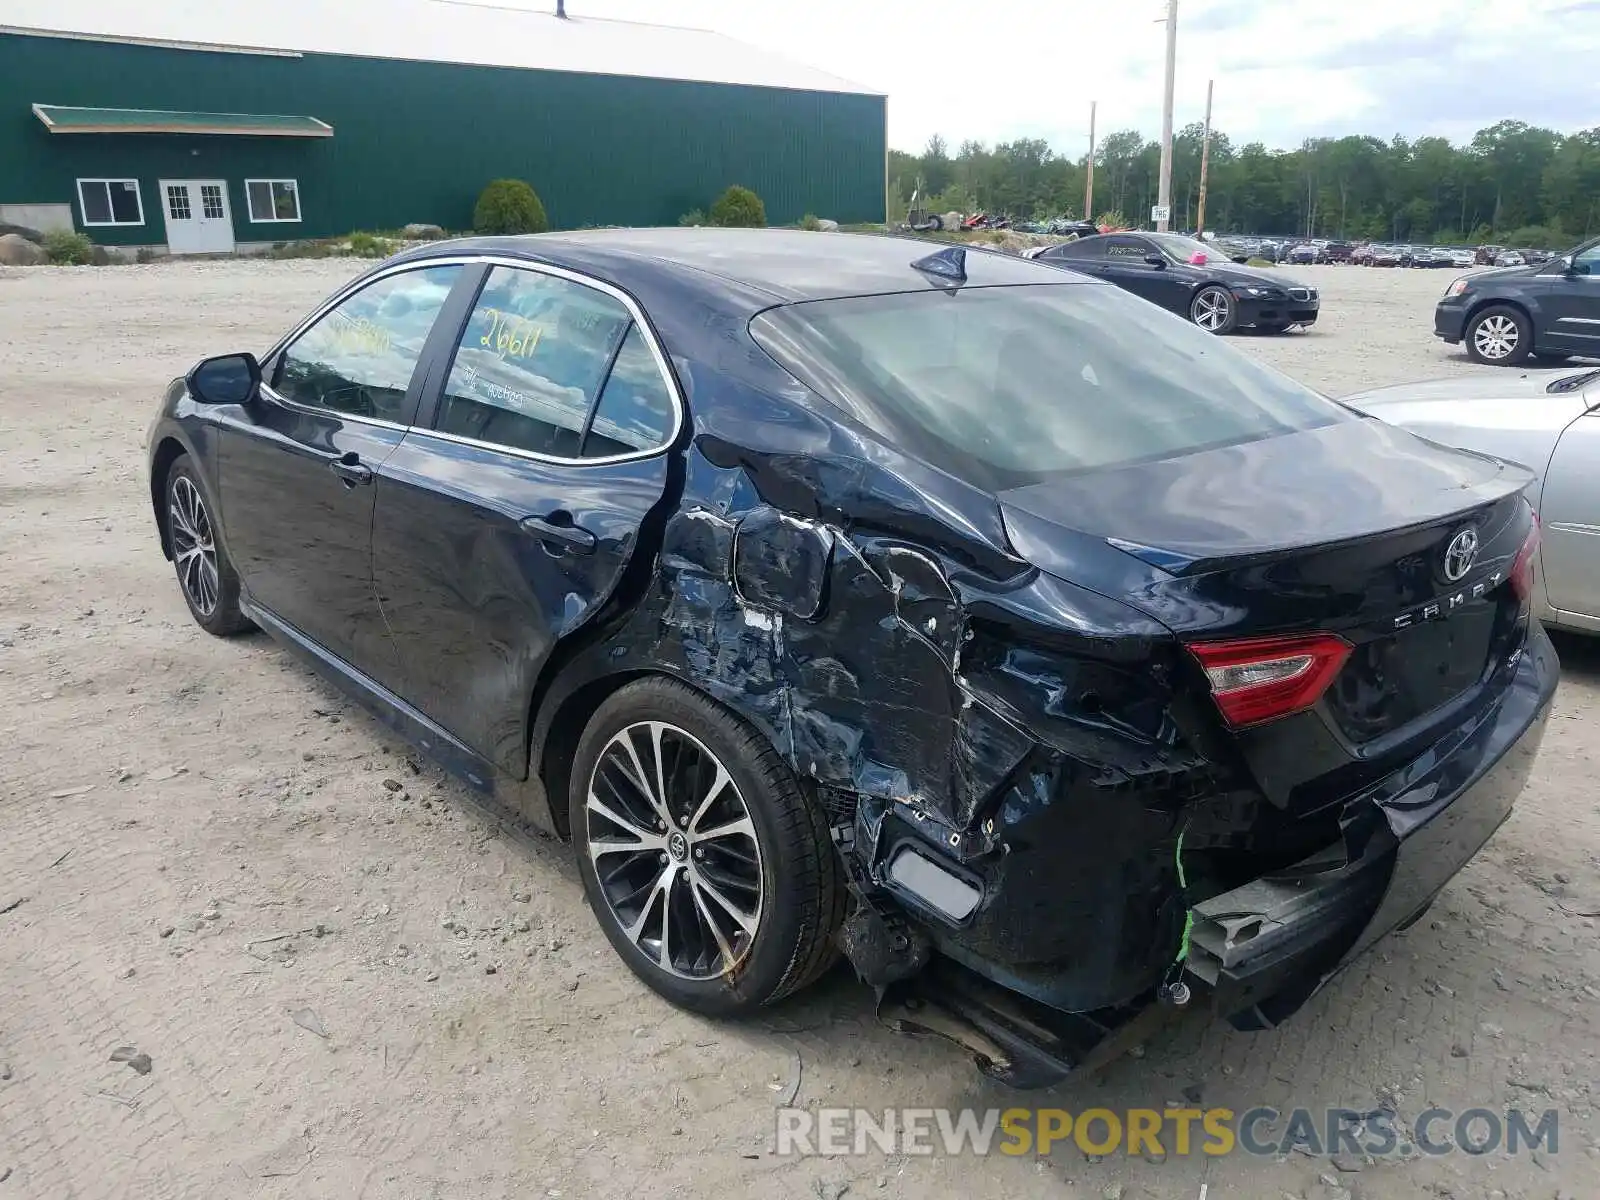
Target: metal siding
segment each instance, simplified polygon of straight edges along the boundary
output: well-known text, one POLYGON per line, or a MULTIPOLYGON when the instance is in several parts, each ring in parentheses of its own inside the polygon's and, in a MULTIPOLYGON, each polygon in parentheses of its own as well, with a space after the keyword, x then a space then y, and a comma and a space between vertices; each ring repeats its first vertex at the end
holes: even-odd
POLYGON ((157 179, 226 178, 239 242, 317 237, 426 221, 466 230, 479 190, 493 177, 524 178, 536 188, 554 227, 673 224, 687 210, 707 207, 722 189, 737 182, 762 195, 771 224, 792 223, 808 212, 846 222, 883 221, 884 103, 883 97, 541 71, 311 55, 299 58, 244 55, 0 34, 0 203, 74 202, 77 177, 137 177, 145 205, 146 226, 88 230, 105 244, 164 243, 157 179), (310 114, 334 125, 332 140, 147 135, 50 135, 29 110, 31 103, 310 114), (242 185, 246 177, 293 177, 301 183, 302 223, 251 224, 242 185))

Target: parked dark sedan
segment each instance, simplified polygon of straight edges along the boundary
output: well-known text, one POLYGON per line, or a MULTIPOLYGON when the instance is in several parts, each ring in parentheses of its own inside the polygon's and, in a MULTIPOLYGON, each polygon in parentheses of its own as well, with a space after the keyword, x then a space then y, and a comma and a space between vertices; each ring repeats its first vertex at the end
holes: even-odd
POLYGON ((1455 279, 1435 308, 1435 335, 1451 344, 1465 343, 1467 354, 1476 362, 1516 366, 1531 357, 1559 362, 1575 355, 1600 356, 1600 238, 1540 264, 1517 265, 1455 279))
POLYGON ((1271 272, 1234 264, 1200 241, 1173 234, 1123 233, 1102 235, 1047 248, 1035 260, 1101 278, 1183 316, 1209 332, 1223 334, 1242 326, 1252 326, 1264 332, 1281 332, 1293 325, 1308 326, 1316 322, 1320 304, 1317 290, 1271 272))
POLYGON ((214 357, 171 385, 150 432, 150 489, 161 543, 196 622, 218 636, 259 627, 308 660, 461 776, 572 843, 583 888, 606 935, 633 972, 671 1001, 708 1014, 742 1013, 808 985, 842 952, 903 1014, 981 1050, 983 1069, 1019 1084, 1053 1080, 1141 1008, 1203 997, 1247 1027, 1278 1021, 1378 936, 1416 917, 1506 817, 1538 746, 1558 668, 1528 603, 1535 528, 1523 469, 1433 444, 1329 402, 1148 303, 1078 275, 997 253, 895 239, 780 231, 615 231, 437 243, 390 260, 343 288, 264 354, 214 357))

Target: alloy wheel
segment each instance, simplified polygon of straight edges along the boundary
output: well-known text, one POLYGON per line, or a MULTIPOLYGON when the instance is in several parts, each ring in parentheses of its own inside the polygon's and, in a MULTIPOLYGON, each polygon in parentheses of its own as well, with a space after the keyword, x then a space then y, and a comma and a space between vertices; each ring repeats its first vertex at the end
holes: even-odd
POLYGON ((173 480, 169 497, 169 527, 174 561, 181 585, 189 601, 202 616, 210 617, 216 609, 219 596, 219 580, 216 549, 213 532, 204 501, 192 480, 181 474, 173 480))
POLYGON ((1225 326, 1231 311, 1231 299, 1218 288, 1208 288, 1201 292, 1195 299, 1192 306, 1192 317, 1195 324, 1210 332, 1216 332, 1225 326))
POLYGON ((1473 334, 1474 347, 1483 358, 1491 360, 1501 360, 1514 353, 1520 340, 1520 333, 1515 322, 1509 316, 1495 314, 1487 317, 1479 323, 1473 334))
POLYGON ((587 850, 611 916, 630 942, 659 968, 684 979, 707 980, 726 974, 748 954, 760 927, 764 894, 761 846, 748 807, 728 771, 705 744, 676 726, 658 720, 631 724, 611 738, 599 755, 589 781, 585 804, 587 850))

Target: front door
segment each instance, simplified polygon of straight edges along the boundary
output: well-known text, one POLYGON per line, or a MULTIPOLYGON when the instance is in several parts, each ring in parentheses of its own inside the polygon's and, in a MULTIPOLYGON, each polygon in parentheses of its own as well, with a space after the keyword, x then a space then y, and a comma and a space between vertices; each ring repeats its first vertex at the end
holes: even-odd
POLYGON ((518 779, 526 769, 527 723, 534 687, 556 643, 582 626, 614 592, 638 544, 641 525, 667 489, 668 449, 679 427, 681 411, 665 359, 639 321, 641 314, 619 292, 534 269, 493 266, 460 336, 453 360, 441 362, 413 431, 378 468, 373 536, 374 582, 402 664, 405 698, 478 754, 518 779))
POLYGON ((267 362, 259 400, 220 413, 219 489, 228 550, 248 598, 333 655, 384 683, 394 683, 394 649, 386 636, 371 581, 371 534, 375 473, 400 442, 415 411, 424 373, 419 367, 432 329, 463 269, 458 265, 420 266, 379 277, 339 301, 267 362))
POLYGON ((169 251, 173 254, 231 253, 236 246, 225 181, 218 180, 163 181, 159 185, 163 198, 169 251))
POLYGON ((1539 301, 1545 318, 1536 343, 1538 348, 1582 355, 1600 357, 1600 242, 1579 249, 1572 257, 1571 273, 1563 272, 1560 260, 1554 260, 1539 280, 1547 286, 1539 301))

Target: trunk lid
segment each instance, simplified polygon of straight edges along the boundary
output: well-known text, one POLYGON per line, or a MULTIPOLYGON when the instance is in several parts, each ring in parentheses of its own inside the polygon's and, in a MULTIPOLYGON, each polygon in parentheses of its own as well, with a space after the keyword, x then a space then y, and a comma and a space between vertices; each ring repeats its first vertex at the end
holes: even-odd
POLYGON ((1049 481, 1000 494, 1001 507, 1015 548, 1042 570, 1074 579, 1118 580, 1106 588, 1190 643, 1325 632, 1349 641, 1353 650, 1314 710, 1226 734, 1235 740, 1269 799, 1300 808, 1334 800, 1386 771, 1490 699, 1498 666, 1520 645, 1522 603, 1507 581, 1533 519, 1522 492, 1533 477, 1525 469, 1424 441, 1402 430, 1372 420, 1344 422, 1270 439, 1049 481), (1460 533, 1470 530, 1477 545, 1469 560, 1445 558, 1460 533))

